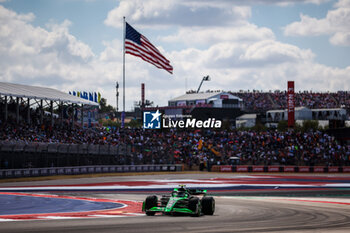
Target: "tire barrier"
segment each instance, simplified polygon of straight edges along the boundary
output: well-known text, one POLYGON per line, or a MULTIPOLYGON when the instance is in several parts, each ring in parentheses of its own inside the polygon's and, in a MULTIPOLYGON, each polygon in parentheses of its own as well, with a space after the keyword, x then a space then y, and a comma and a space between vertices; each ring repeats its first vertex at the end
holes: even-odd
POLYGON ((68 167, 61 167, 39 168, 17 169, 8 169, 0 170, 0 178, 9 178, 30 177, 41 176, 64 175, 91 174, 102 173, 116 173, 139 172, 176 172, 184 170, 182 164, 167 164, 165 165, 121 165, 95 166, 90 166, 68 167))
POLYGON ((329 166, 331 167, 325 166, 285 166, 273 165, 269 166, 257 165, 239 165, 235 166, 227 165, 215 165, 211 168, 213 172, 244 172, 277 173, 299 173, 297 172, 304 173, 350 173, 350 166, 329 166))

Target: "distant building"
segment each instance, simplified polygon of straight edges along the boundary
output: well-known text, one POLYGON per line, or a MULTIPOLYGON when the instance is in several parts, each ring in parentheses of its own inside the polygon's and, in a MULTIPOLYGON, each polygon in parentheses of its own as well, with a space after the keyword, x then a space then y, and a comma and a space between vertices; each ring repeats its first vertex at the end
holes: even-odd
POLYGON ((229 93, 225 92, 202 92, 198 93, 194 92, 195 93, 188 93, 172 99, 168 101, 168 106, 158 107, 144 108, 143 111, 159 110, 163 113, 168 116, 174 116, 174 118, 181 118, 181 116, 189 116, 189 115, 193 118, 205 120, 209 118, 212 118, 231 121, 230 122, 235 125, 235 118, 241 114, 242 116, 243 100, 229 93))
MULTIPOLYGON (((287 109, 283 109, 281 110, 270 110, 266 112, 266 116, 267 122, 278 122, 283 120, 286 121, 288 120, 288 111, 287 109)), ((303 107, 296 107, 295 110, 295 120, 312 120, 312 112, 309 108, 303 107)))
POLYGON ((315 120, 346 120, 347 114, 346 109, 338 108, 332 108, 328 109, 312 109, 312 118, 315 120))
POLYGON ((236 128, 247 127, 247 128, 251 128, 255 126, 256 125, 257 115, 258 114, 245 114, 236 118, 236 128))
POLYGON ((241 109, 243 106, 243 100, 229 93, 225 92, 202 92, 198 93, 191 93, 185 94, 175 98, 168 101, 168 107, 191 106, 211 107, 216 108, 236 108, 241 109))

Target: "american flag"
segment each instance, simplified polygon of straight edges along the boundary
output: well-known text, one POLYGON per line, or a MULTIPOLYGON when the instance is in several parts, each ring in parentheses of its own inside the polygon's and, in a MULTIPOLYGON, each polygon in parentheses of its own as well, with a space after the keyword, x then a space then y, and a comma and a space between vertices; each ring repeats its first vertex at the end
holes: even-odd
POLYGON ((150 63, 157 67, 157 68, 164 69, 172 74, 173 72, 173 68, 170 64, 170 61, 165 58, 156 47, 151 44, 147 38, 138 32, 126 22, 125 45, 125 53, 133 55, 139 57, 145 61, 150 63))

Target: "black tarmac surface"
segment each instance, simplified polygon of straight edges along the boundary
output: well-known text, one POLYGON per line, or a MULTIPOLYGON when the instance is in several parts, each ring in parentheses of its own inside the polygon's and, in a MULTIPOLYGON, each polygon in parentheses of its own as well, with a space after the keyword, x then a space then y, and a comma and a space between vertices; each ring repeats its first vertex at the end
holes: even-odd
MULTIPOLYGON (((341 190, 330 193, 309 192, 305 193, 300 192, 290 193, 277 192, 261 193, 228 193, 224 192, 212 193, 215 197, 216 203, 216 210, 213 216, 190 217, 186 216, 165 216, 161 215, 151 216, 122 217, 77 219, 0 222, 0 232, 8 233, 17 232, 51 232, 64 233, 72 232, 76 233, 139 232, 157 232, 162 233, 169 232, 173 233, 184 232, 204 233, 209 232, 313 232, 350 232, 350 196, 348 190, 341 190), (308 198, 299 198, 304 196, 308 198)), ((130 176, 126 177, 86 178, 75 180, 40 181, 34 182, 10 183, 15 186, 19 185, 60 184, 107 182, 119 180, 128 180, 147 179, 147 176, 130 176)), ((105 193, 101 192, 97 193, 85 192, 81 193, 60 193, 60 194, 90 197, 144 201, 147 194, 105 193)), ((189 174, 169 175, 151 176, 152 178, 167 179, 188 179, 189 174)), ((189 175, 194 178, 206 178, 214 174, 189 175)), ((216 177, 227 177, 227 174, 215 174, 216 177)))

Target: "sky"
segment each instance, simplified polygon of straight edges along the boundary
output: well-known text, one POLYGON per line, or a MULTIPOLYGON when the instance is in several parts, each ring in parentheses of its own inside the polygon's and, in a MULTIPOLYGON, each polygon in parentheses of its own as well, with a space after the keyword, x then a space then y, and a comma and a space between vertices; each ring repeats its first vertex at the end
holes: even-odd
POLYGON ((115 83, 119 82, 120 90, 118 106, 122 111, 123 49, 123 15, 129 24, 152 42, 171 63, 174 68, 173 75, 127 53, 125 63, 126 111, 131 111, 135 101, 141 100, 141 82, 146 84, 146 99, 154 102, 154 106, 166 106, 169 100, 183 94, 188 90, 196 90, 204 76, 209 75, 212 80, 203 83, 201 90, 246 91, 258 90, 265 91, 286 90, 288 81, 294 81, 296 91, 331 92, 350 91, 350 0, 161 0, 0 0, 0 81, 22 84, 50 87, 66 92, 74 91, 100 92, 110 105, 116 107, 116 92, 115 83))

